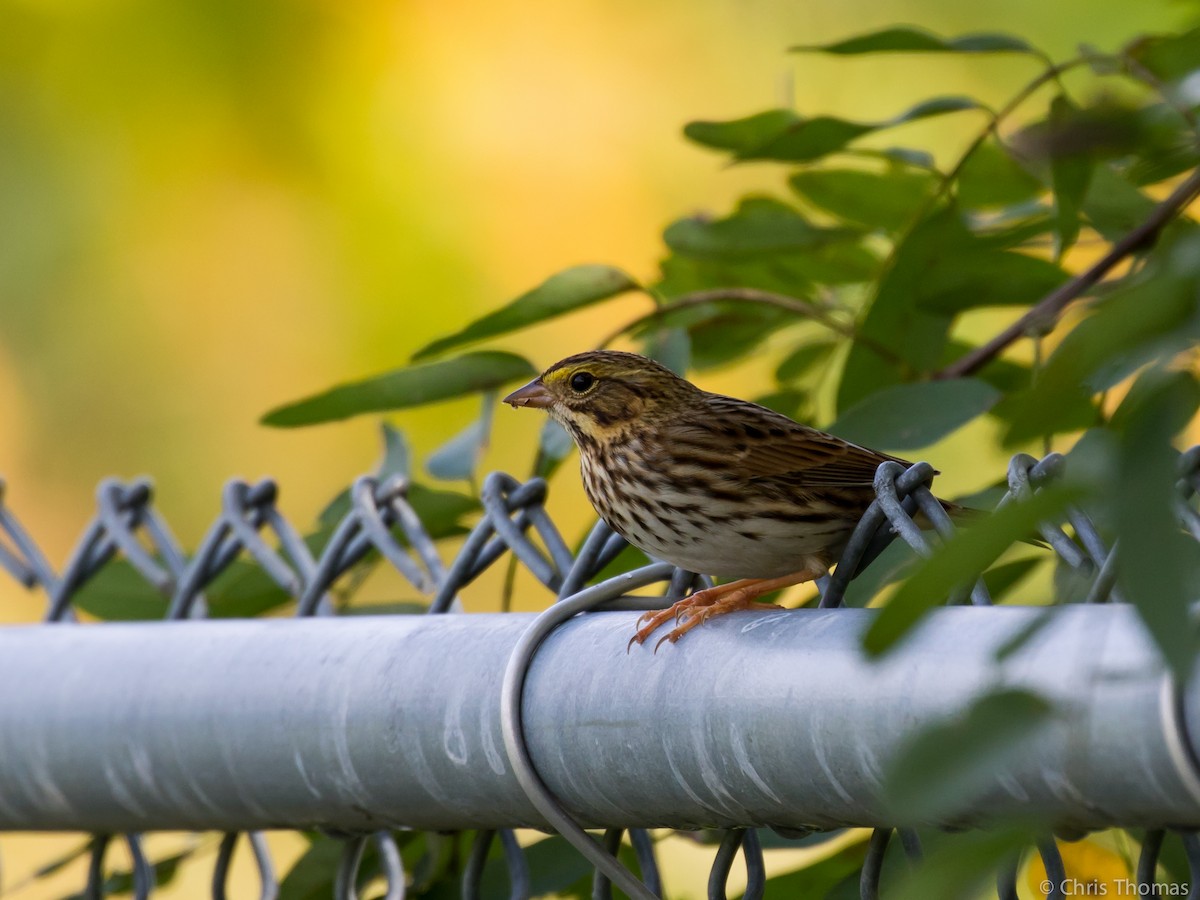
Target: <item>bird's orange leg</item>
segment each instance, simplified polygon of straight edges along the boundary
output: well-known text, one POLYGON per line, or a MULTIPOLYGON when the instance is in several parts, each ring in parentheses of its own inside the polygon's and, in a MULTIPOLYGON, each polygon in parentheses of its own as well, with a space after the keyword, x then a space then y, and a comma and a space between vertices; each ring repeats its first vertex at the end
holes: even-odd
POLYGON ((802 570, 792 574, 771 579, 743 579, 696 592, 664 610, 647 612, 640 617, 637 623, 641 627, 629 641, 627 651, 635 643, 641 645, 663 624, 673 619, 678 625, 655 645, 655 652, 664 641, 674 643, 691 629, 713 617, 736 610, 753 608, 780 609, 776 604, 757 602, 755 598, 779 589, 812 580, 823 575, 823 571, 802 570))

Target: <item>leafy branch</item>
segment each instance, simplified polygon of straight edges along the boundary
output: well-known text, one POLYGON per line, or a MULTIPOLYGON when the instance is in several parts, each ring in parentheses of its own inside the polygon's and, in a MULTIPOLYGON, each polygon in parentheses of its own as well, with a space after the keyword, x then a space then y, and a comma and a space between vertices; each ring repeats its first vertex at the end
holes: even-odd
POLYGON ((1200 168, 1176 187, 1168 197, 1155 207, 1150 216, 1113 245, 1106 254, 1082 272, 1044 297, 1016 321, 984 344, 965 355, 935 374, 935 378, 956 378, 975 373, 1007 347, 1022 337, 1045 332, 1066 306, 1083 296, 1120 262, 1152 242, 1161 230, 1185 210, 1200 194, 1200 168))

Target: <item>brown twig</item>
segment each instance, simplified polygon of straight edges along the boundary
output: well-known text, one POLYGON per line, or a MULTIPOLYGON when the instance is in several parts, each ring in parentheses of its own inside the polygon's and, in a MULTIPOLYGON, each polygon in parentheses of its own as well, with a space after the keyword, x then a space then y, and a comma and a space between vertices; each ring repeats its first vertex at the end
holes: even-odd
POLYGON ((934 375, 935 380, 966 376, 976 372, 1011 344, 1038 326, 1053 321, 1066 306, 1086 293, 1095 285, 1117 264, 1156 237, 1159 231, 1200 195, 1200 169, 1197 169, 1151 212, 1147 219, 1118 240, 1100 260, 1051 292, 1010 326, 983 345, 961 357, 934 375))
POLYGON ((820 307, 808 301, 759 289, 738 287, 729 287, 695 291, 682 295, 627 323, 607 336, 598 345, 599 349, 606 347, 620 336, 648 322, 652 322, 678 310, 721 301, 728 301, 766 305, 786 310, 799 316, 816 322, 845 337, 864 344, 888 360, 898 361, 897 355, 887 347, 859 334, 853 325, 839 320, 820 307))

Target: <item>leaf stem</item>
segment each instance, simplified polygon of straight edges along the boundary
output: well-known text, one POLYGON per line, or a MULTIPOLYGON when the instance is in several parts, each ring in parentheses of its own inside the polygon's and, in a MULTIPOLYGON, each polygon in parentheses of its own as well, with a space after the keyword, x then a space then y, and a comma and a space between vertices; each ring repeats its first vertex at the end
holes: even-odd
POLYGON ((1066 306, 1086 293, 1120 262, 1154 239, 1158 233, 1200 195, 1200 169, 1196 169, 1159 204, 1144 221, 1117 241, 1100 260, 1051 292, 1017 320, 985 344, 966 354, 934 375, 937 380, 966 376, 976 372, 1011 344, 1031 331, 1053 321, 1066 306))
POLYGON ((898 362, 900 358, 891 349, 859 334, 855 327, 832 316, 818 305, 802 299, 754 288, 736 287, 726 287, 696 291, 681 295, 649 312, 625 324, 608 335, 598 344, 598 348, 606 347, 622 335, 644 324, 660 319, 677 310, 723 301, 758 304, 783 309, 806 319, 814 321, 851 340, 860 342, 889 361, 898 362))

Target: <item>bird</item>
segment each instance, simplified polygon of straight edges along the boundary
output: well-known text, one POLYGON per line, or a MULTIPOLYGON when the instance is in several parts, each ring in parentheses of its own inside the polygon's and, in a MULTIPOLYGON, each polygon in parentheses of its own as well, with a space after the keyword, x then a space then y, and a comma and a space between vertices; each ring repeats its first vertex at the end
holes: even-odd
POLYGON ((513 407, 542 409, 567 430, 579 450, 584 489, 597 514, 630 544, 651 556, 689 571, 718 577, 722 583, 686 596, 667 609, 643 614, 628 645, 642 645, 659 627, 674 619, 675 627, 655 644, 674 643, 703 622, 736 610, 779 607, 758 600, 762 595, 824 576, 840 555, 858 521, 875 496, 873 484, 877 466, 889 460, 909 467, 908 461, 838 438, 753 402, 705 391, 647 356, 614 350, 594 350, 566 357, 502 400, 513 407))

